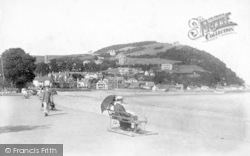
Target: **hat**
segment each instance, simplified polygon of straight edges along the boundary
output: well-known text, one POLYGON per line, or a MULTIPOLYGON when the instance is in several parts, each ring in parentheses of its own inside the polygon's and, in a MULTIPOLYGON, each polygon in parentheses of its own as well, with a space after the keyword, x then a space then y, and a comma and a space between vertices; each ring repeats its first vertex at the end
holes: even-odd
POLYGON ((123 99, 123 97, 118 95, 118 96, 115 97, 116 101, 118 99, 123 99))

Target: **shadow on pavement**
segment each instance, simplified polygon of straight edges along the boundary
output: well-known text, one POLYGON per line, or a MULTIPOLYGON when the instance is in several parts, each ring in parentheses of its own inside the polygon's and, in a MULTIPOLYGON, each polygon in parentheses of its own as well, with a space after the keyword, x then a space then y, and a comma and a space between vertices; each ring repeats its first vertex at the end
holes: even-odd
POLYGON ((59 109, 53 109, 55 110, 50 110, 53 111, 64 111, 59 109))
POLYGON ((50 116, 63 115, 68 114, 66 113, 59 113, 55 114, 49 114, 49 116, 50 116))
POLYGON ((0 127, 0 134, 5 133, 10 133, 14 132, 27 131, 39 129, 48 129, 49 127, 49 125, 36 126, 24 125, 20 125, 16 126, 6 126, 0 127))

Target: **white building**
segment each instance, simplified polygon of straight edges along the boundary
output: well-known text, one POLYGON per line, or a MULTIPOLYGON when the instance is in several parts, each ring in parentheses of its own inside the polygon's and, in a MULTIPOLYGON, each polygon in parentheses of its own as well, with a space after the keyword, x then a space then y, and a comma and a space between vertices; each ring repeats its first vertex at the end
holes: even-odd
POLYGON ((86 89, 90 88, 90 83, 89 79, 80 79, 82 80, 77 80, 77 88, 82 88, 86 89))
POLYGON ((173 68, 173 64, 169 63, 164 63, 166 64, 161 64, 161 70, 166 70, 171 71, 173 68))
POLYGON ((52 86, 52 84, 50 80, 50 77, 45 76, 43 77, 35 77, 35 80, 34 78, 33 83, 35 87, 44 86, 52 86))
POLYGON ((124 82, 127 83, 137 83, 139 81, 134 78, 129 78, 129 79, 124 82))
POLYGON ((95 60, 95 62, 94 60, 95 64, 102 64, 103 62, 103 60, 95 60))
POLYGON ((123 75, 131 73, 130 72, 130 68, 126 67, 118 67, 119 74, 123 75))
POLYGON ((111 55, 109 56, 115 56, 116 54, 115 50, 111 50, 107 52, 111 55))
POLYGON ((126 56, 123 54, 121 53, 119 54, 114 58, 118 59, 119 65, 124 65, 126 62, 126 56))
POLYGON ((98 75, 94 73, 87 73, 84 77, 87 79, 97 79, 98 77, 98 75))
POLYGON ((104 57, 97 56, 98 60, 104 60, 104 57))
POLYGON ((99 80, 96 84, 96 89, 107 90, 108 88, 108 81, 106 80, 99 80))
POLYGON ((83 63, 83 65, 90 63, 90 60, 84 60, 83 63))

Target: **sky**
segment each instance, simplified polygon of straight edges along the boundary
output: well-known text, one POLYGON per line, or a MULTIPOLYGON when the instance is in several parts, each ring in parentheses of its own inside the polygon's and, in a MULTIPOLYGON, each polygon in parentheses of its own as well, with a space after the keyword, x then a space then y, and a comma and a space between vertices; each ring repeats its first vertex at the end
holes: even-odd
POLYGON ((188 45, 210 53, 225 63, 228 67, 234 71, 250 85, 250 63, 249 59, 250 39, 250 0, 0 0, 0 54, 10 48, 15 48, 20 47, 26 52, 32 55, 52 55, 81 54, 86 53, 91 50, 95 51, 101 48, 112 45, 143 41, 156 41, 166 43, 173 43, 178 41, 181 44, 188 45), (234 28, 234 33, 222 36, 210 41, 205 41, 204 37, 192 41, 188 36, 190 28, 188 23, 190 19, 200 17, 207 19, 228 12, 232 13, 229 17, 231 21, 238 24, 234 28))

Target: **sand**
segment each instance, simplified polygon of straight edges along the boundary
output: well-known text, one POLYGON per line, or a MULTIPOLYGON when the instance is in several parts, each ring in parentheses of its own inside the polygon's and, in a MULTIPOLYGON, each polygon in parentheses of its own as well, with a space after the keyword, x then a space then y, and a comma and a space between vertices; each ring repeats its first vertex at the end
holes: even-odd
POLYGON ((40 109, 40 102, 36 96, 33 96, 29 99, 24 99, 20 96, 0 96, 0 143, 29 143, 33 144, 46 143, 60 143, 64 145, 64 155, 168 155, 246 155, 250 152, 249 145, 250 138, 249 117, 250 110, 248 102, 249 93, 217 94, 163 93, 154 92, 124 91, 90 91, 86 92, 59 92, 54 98, 57 108, 61 111, 56 111, 50 112, 50 117, 44 117, 43 113, 40 109), (124 95, 125 108, 134 112, 138 115, 147 117, 148 121, 147 130, 160 133, 158 135, 150 136, 131 137, 107 131, 109 124, 109 117, 101 113, 100 108, 100 104, 105 97, 112 94, 124 95))

